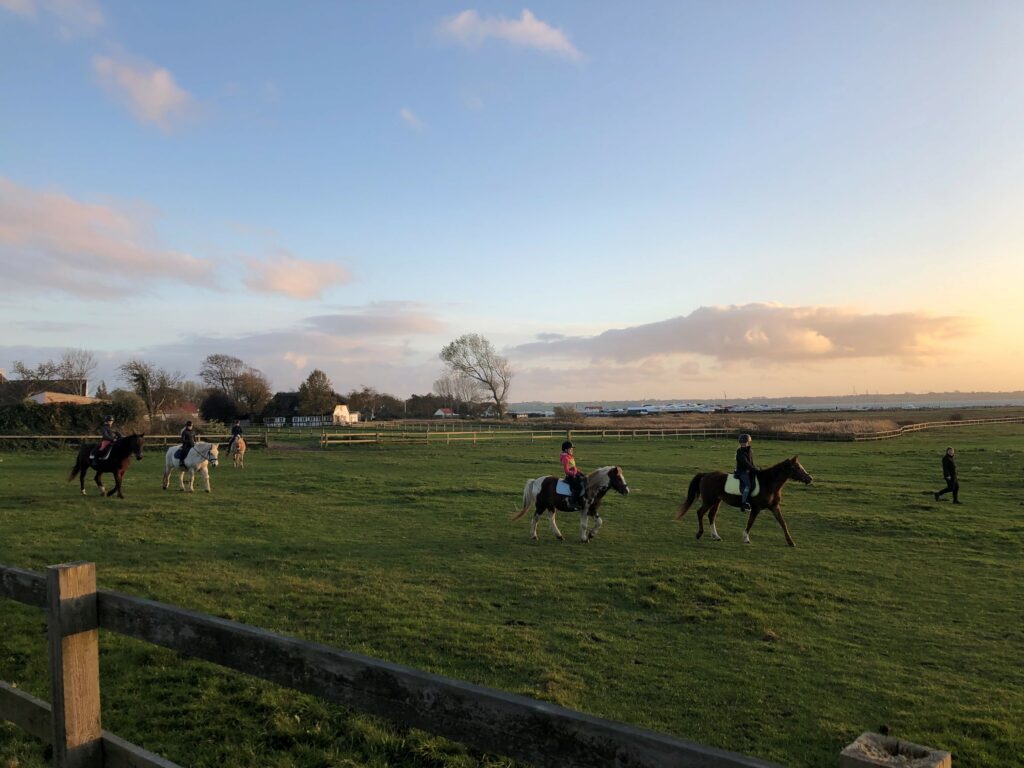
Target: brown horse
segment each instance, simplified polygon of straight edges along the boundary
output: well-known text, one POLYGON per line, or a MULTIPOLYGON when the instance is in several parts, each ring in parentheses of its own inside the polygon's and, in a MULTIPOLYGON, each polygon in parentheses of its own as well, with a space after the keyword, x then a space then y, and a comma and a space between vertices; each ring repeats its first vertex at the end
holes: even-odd
POLYGON ((68 478, 69 483, 78 473, 82 495, 86 495, 85 486, 85 476, 90 468, 96 469, 95 482, 101 493, 111 497, 116 493, 119 498, 124 498, 122 491, 122 482, 133 455, 136 459, 141 461, 144 442, 144 434, 133 434, 115 441, 111 447, 106 458, 90 463, 90 454, 98 449, 98 444, 84 444, 80 446, 75 465, 68 478), (107 492, 100 480, 101 475, 107 472, 113 473, 115 478, 115 488, 107 492))
MULTIPOLYGON (((750 544, 749 533, 761 509, 769 508, 783 530, 788 546, 795 546, 787 525, 782 515, 780 507, 783 487, 788 480, 797 480, 809 485, 813 480, 812 476, 803 469, 797 455, 766 469, 757 471, 758 493, 749 497, 751 507, 746 528, 743 535, 743 543, 750 544)), ((741 497, 737 494, 726 493, 725 488, 728 474, 719 472, 699 473, 691 480, 686 499, 674 519, 682 519, 699 494, 702 503, 698 511, 698 530, 696 536, 699 540, 704 533, 703 518, 707 512, 712 540, 721 540, 714 522, 721 502, 737 508, 741 507, 741 497)))
MULTIPOLYGON (((599 510, 603 498, 610 488, 624 496, 630 492, 620 466, 607 466, 587 474, 586 502, 580 513, 580 541, 585 544, 594 537, 603 523, 599 510), (593 518, 595 523, 594 529, 589 529, 589 518, 593 518)), ((558 493, 556 487, 560 478, 553 476, 544 476, 525 483, 522 509, 511 520, 518 520, 534 505, 535 511, 532 521, 530 535, 533 540, 537 540, 537 524, 545 512, 550 512, 550 524, 558 540, 565 540, 556 523, 556 511, 575 511, 570 507, 571 497, 558 493)))

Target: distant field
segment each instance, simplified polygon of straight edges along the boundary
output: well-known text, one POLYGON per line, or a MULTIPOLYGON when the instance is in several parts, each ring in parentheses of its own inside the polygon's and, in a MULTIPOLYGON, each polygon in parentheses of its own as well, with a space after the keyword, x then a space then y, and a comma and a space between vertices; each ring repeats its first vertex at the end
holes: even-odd
MULTIPOLYGON (((862 731, 886 725, 896 736, 952 751, 958 768, 1020 765, 1024 745, 1024 425, 927 432, 877 444, 758 442, 754 451, 762 467, 798 452, 816 484, 788 487, 782 507, 798 547, 791 550, 768 513, 757 521, 750 546, 741 545, 742 515, 726 508, 718 518, 724 542, 695 541, 695 519, 671 520, 693 472, 731 464, 732 442, 676 440, 605 442, 580 438, 577 453, 584 469, 615 463, 622 465, 633 493, 606 500, 604 528, 591 545, 575 544, 576 515, 559 518, 569 541, 558 543, 544 522, 539 543, 527 540, 528 518, 511 524, 526 479, 557 470, 557 446, 551 441, 450 446, 352 446, 328 451, 252 451, 245 471, 223 466, 213 472, 213 496, 160 491, 161 452, 153 451, 127 475, 125 500, 77 496, 77 485, 66 484, 70 452, 0 453, 0 562, 40 570, 50 563, 84 559, 97 561, 100 586, 180 605, 799 767, 835 766, 839 750, 862 731), (934 502, 927 492, 941 487, 939 458, 950 443, 958 448, 965 506, 934 502)), ((101 639, 104 727, 185 766, 507 766, 422 732, 413 732, 106 632, 101 639)), ((0 677, 48 700, 44 615, 11 602, 0 602, 0 677)), ((40 744, 0 725, 0 767, 48 766, 40 744)))

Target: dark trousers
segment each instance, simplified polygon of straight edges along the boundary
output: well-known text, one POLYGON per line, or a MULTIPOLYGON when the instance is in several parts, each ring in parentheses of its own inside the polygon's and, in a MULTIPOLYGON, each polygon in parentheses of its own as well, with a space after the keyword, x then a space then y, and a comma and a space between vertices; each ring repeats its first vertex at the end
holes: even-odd
POLYGON ((572 490, 572 497, 577 503, 582 504, 585 498, 586 492, 586 477, 580 473, 576 475, 567 475, 565 479, 572 490))
POLYGON ((736 475, 740 485, 741 495, 741 503, 746 505, 749 501, 749 497, 754 487, 755 477, 754 473, 749 470, 744 472, 737 472, 736 475))
POLYGON ((959 502, 958 495, 960 487, 958 480, 955 478, 945 480, 947 484, 945 488, 935 494, 936 498, 940 498, 947 493, 952 493, 953 502, 959 502))

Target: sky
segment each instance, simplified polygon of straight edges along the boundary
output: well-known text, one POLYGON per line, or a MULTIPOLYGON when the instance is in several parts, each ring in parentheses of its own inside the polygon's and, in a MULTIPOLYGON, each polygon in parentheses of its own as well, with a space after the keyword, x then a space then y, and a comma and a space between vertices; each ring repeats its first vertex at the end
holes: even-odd
POLYGON ((57 357, 67 347, 93 350, 110 389, 119 385, 117 366, 135 356, 194 378, 206 354, 233 354, 267 374, 276 390, 294 389, 315 367, 326 371, 340 392, 368 385, 401 397, 428 391, 441 372, 440 347, 465 333, 482 333, 513 363, 512 401, 691 399, 1024 388, 1024 325, 1019 310, 1024 263, 1024 3, 990 1, 724 2, 335 3, 0 0, 0 368, 57 357))

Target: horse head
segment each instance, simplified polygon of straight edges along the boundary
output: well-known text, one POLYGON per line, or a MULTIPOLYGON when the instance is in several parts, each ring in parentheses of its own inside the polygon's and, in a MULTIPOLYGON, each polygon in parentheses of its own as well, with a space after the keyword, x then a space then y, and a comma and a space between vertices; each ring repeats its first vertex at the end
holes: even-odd
POLYGON ((787 476, 791 479, 800 481, 807 485, 813 483, 813 478, 802 466, 799 461, 798 456, 795 456, 785 461, 787 476))
POLYGON ((141 461, 143 457, 144 434, 136 434, 134 433, 129 437, 131 449, 137 461, 141 461))
POLYGON ((617 466, 612 466, 608 472, 608 479, 610 487, 620 494, 624 496, 629 494, 629 488, 621 468, 617 466))
POLYGON ((215 444, 212 444, 209 453, 209 459, 210 465, 214 467, 218 466, 219 460, 218 453, 219 455, 219 446, 215 444))

